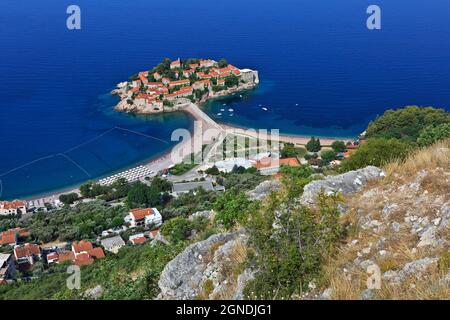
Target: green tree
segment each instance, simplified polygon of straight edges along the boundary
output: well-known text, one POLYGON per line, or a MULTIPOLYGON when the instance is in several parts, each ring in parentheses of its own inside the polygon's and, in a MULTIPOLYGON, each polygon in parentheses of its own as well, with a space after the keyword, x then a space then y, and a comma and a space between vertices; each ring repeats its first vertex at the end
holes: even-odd
POLYGON ((222 224, 226 229, 230 229, 237 223, 243 223, 247 217, 248 211, 252 203, 247 197, 244 192, 240 192, 234 189, 232 189, 220 195, 217 199, 214 205, 214 209, 217 213, 215 217, 216 223, 222 224))
POLYGON ((331 146, 335 152, 339 153, 340 152, 344 152, 346 150, 346 146, 344 142, 345 141, 336 140, 338 141, 334 141, 331 146))
POLYGON ((205 170, 205 173, 211 175, 219 175, 220 173, 219 169, 214 165, 214 166, 205 170))
POLYGON ((59 196, 59 199, 63 204, 68 205, 72 204, 79 199, 79 197, 77 193, 70 193, 66 194, 63 194, 59 196))
POLYGON ((223 58, 219 60, 218 65, 220 68, 223 68, 228 66, 228 63, 226 59, 223 58))
POLYGON ((405 142, 395 139, 375 138, 367 140, 367 142, 363 144, 347 159, 342 162, 341 170, 346 171, 359 169, 369 165, 381 166, 392 160, 405 158, 408 154, 411 148, 409 144, 405 142))
POLYGON ((325 163, 326 164, 330 163, 331 161, 336 159, 336 152, 333 150, 325 150, 320 153, 320 155, 322 159, 325 163))
POLYGON ((437 141, 442 140, 449 139, 450 137, 450 123, 445 123, 435 126, 429 126, 423 129, 420 134, 417 140, 419 146, 424 147, 428 146, 432 144, 437 141))
POLYGON ((174 243, 185 240, 190 236, 192 228, 190 221, 183 217, 179 216, 169 220, 165 222, 161 228, 162 235, 174 243))
POLYGON ((320 139, 316 139, 313 137, 311 137, 311 138, 306 145, 306 149, 310 152, 316 152, 320 151, 321 148, 320 139))
POLYGON ((228 87, 233 87, 238 86, 239 82, 239 80, 237 76, 233 75, 228 75, 230 76, 225 77, 225 86, 228 87))
POLYGON ((366 133, 366 138, 373 138, 377 137, 386 138, 395 138, 404 140, 408 142, 415 142, 423 129, 429 126, 437 126, 441 124, 450 122, 450 114, 443 109, 438 109, 431 107, 408 106, 408 107, 395 110, 388 110, 381 116, 369 123, 366 133))
POLYGON ((162 201, 162 197, 161 192, 157 187, 149 187, 143 183, 139 181, 139 182, 133 184, 130 189, 127 196, 127 204, 129 208, 150 207, 154 207, 160 205, 162 201))

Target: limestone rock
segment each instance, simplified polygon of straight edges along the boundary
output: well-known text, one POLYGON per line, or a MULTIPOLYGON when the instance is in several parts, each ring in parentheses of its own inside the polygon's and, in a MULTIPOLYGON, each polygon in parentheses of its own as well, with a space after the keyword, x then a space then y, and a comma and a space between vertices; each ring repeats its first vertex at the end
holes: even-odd
POLYGON ((335 176, 329 176, 322 180, 317 180, 310 183, 305 186, 303 195, 299 201, 304 205, 311 205, 315 203, 317 195, 318 195, 322 189, 326 194, 330 194, 336 191, 341 192, 345 195, 355 192, 359 190, 366 185, 368 181, 384 176, 384 172, 379 168, 372 166, 368 166, 368 167, 335 176))

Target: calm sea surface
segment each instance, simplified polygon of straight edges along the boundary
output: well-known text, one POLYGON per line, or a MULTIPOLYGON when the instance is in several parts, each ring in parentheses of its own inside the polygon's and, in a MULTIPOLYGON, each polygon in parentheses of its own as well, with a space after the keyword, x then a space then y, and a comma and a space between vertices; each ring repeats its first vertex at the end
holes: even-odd
POLYGON ((116 113, 111 109, 118 100, 108 94, 116 84, 137 71, 149 69, 165 57, 176 58, 198 57, 225 58, 238 67, 247 67, 259 70, 262 84, 253 92, 208 104, 206 108, 211 116, 222 122, 255 128, 279 128, 281 132, 303 135, 353 137, 362 131, 370 120, 387 109, 413 104, 438 106, 448 109, 450 105, 450 1, 350 0, 343 1, 291 0, 164 1, 160 0, 81 0, 71 1, 59 0, 23 1, 1 0, 0 6, 0 198, 8 199, 39 194, 70 186, 129 167, 167 151, 175 143, 170 141, 171 132, 176 128, 192 128, 192 119, 183 113, 151 117, 137 117, 116 113), (71 4, 80 5, 82 12, 82 31, 69 31, 66 27, 66 8, 71 4), (375 3, 382 8, 382 31, 370 31, 366 28, 367 6, 375 3))

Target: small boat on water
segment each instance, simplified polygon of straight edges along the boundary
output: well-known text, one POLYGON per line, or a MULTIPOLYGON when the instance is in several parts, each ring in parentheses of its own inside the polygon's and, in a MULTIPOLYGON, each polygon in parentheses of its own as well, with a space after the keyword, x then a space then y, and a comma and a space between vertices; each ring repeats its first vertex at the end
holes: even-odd
POLYGON ((223 106, 226 106, 228 104, 224 103, 223 106))
POLYGON ((230 112, 233 112, 235 110, 231 108, 227 110, 230 112))
POLYGON ((225 109, 220 109, 221 112, 225 111, 225 109))
POLYGON ((244 96, 240 95, 240 99, 241 98, 244 96))
POLYGON ((266 111, 269 110, 265 107, 263 107, 262 110, 266 111))
POLYGON ((217 113, 218 116, 221 116, 223 114, 221 113, 217 113))
POLYGON ((231 117, 235 114, 232 113, 228 115, 230 116, 231 117))

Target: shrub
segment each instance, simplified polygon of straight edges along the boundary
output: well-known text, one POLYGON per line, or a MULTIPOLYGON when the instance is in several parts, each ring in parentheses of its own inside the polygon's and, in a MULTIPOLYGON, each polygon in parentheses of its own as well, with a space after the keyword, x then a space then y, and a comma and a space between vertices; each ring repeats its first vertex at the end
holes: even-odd
POLYGON ((431 107, 408 106, 408 107, 395 110, 388 110, 381 116, 369 123, 366 133, 366 138, 394 138, 404 140, 410 142, 415 142, 422 130, 429 126, 437 126, 441 124, 450 122, 450 114, 444 110, 431 107))
POLYGON ((214 204, 214 208, 217 212, 215 219, 216 223, 220 223, 227 229, 232 228, 237 222, 241 223, 245 221, 249 209, 252 203, 243 192, 239 192, 234 189, 226 192, 219 196, 214 204))
POLYGON ((72 204, 79 199, 78 194, 76 193, 70 193, 66 194, 63 194, 59 196, 59 199, 63 204, 68 205, 72 204))
POLYGON ((320 151, 321 148, 320 139, 316 139, 313 137, 311 137, 311 138, 306 145, 306 149, 310 152, 316 152, 320 151))
POLYGON ((338 141, 334 141, 331 146, 336 153, 343 152, 346 150, 346 146, 344 142, 339 140, 338 141))
POLYGON ((176 217, 169 220, 164 223, 161 228, 161 232, 166 238, 175 243, 185 240, 190 236, 191 232, 191 225, 190 221, 183 217, 176 217))
POLYGON ((429 126, 423 129, 419 136, 417 140, 418 144, 422 147, 430 146, 431 145, 435 142, 440 140, 444 140, 450 138, 450 123, 445 123, 435 126, 429 126))
POLYGON ((408 154, 411 148, 409 144, 396 139, 375 138, 377 139, 368 139, 367 142, 363 144, 347 159, 342 162, 341 170, 345 172, 346 171, 353 170, 365 167, 369 165, 381 166, 395 159, 404 159, 408 154))

